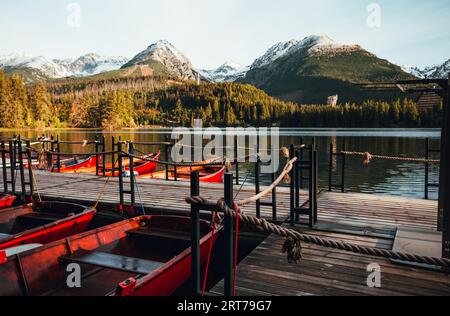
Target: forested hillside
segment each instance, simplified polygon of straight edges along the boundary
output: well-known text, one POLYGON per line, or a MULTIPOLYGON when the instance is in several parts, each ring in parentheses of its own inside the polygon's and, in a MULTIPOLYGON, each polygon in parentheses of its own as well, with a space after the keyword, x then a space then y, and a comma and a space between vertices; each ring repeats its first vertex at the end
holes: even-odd
POLYGON ((61 80, 53 82, 26 85, 20 76, 9 77, 0 71, 0 127, 9 128, 73 127, 86 128, 116 128, 176 124, 190 126, 194 118, 202 118, 206 125, 223 126, 271 126, 276 125, 286 127, 436 127, 440 125, 441 108, 430 112, 420 112, 413 101, 407 99, 384 102, 370 100, 356 104, 352 103, 342 104, 335 107, 323 105, 299 105, 295 103, 281 101, 248 84, 230 83, 207 83, 197 84, 156 77, 107 78, 99 77, 81 79, 61 80))

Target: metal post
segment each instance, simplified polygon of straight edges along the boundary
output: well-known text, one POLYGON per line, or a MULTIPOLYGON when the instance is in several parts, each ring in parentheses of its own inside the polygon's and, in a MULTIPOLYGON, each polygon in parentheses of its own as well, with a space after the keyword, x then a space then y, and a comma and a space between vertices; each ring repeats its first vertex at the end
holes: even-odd
MULTIPOLYGON (((234 225, 233 218, 229 216, 225 216, 224 222, 225 256, 224 283, 224 296, 229 297, 233 296, 233 280, 234 272, 233 274, 234 252, 234 237, 233 233, 234 229, 234 225)), ((225 184, 224 191, 225 202, 229 207, 233 207, 233 174, 230 172, 225 172, 225 184)))
MULTIPOLYGON (((115 164, 115 153, 114 153, 116 148, 115 137, 113 136, 111 136, 111 167, 112 177, 115 177, 115 169, 116 171, 115 164)), ((106 161, 104 161, 104 166, 106 169, 106 161)))
POLYGON ((129 144, 129 164, 130 180, 130 184, 131 204, 133 208, 135 205, 135 184, 134 163, 134 145, 131 141, 129 144))
MULTIPOLYGON (((290 173, 291 182, 290 185, 290 222, 291 226, 295 226, 295 220, 296 216, 295 207, 295 182, 294 184, 295 178, 295 168, 297 167, 297 163, 294 163, 294 165, 290 173)), ((289 159, 291 160, 293 159, 295 154, 294 149, 294 145, 290 145, 290 152, 289 150, 290 155, 289 159)))
POLYGON ((296 164, 294 175, 295 181, 295 207, 298 208, 300 207, 300 184, 302 181, 303 176, 302 167, 303 167, 301 161, 302 161, 302 157, 301 150, 304 150, 302 149, 298 150, 296 150, 297 161, 301 163, 297 166, 296 164))
POLYGON ((26 143, 27 148, 26 152, 28 165, 29 181, 30 191, 30 197, 33 197, 34 195, 34 183, 33 174, 32 161, 32 157, 30 147, 31 149, 31 144, 29 140, 27 140, 26 143))
POLYGON ((51 168, 52 172, 54 172, 55 166, 54 162, 54 158, 55 154, 54 156, 55 148, 54 137, 52 134, 50 137, 51 143, 50 142, 51 159, 51 168))
MULTIPOLYGON (((199 295, 201 292, 200 267, 200 213, 197 204, 191 204, 191 241, 192 257, 191 268, 193 279, 193 291, 194 295, 199 295)), ((191 174, 191 195, 192 197, 200 195, 199 174, 200 172, 196 171, 191 174)))
POLYGON ((314 205, 313 209, 314 213, 314 223, 317 223, 318 217, 318 202, 317 204, 318 198, 318 172, 318 151, 314 150, 313 158, 314 168, 313 166, 314 173, 313 177, 314 181, 314 197, 313 199, 314 205))
POLYGON ((329 161, 328 178, 328 191, 331 192, 332 192, 333 188, 332 179, 332 171, 333 157, 333 144, 334 143, 330 142, 329 153, 329 161))
POLYGON ((169 166, 167 162, 169 161, 169 145, 166 144, 170 141, 169 140, 169 138, 167 135, 165 138, 166 143, 164 146, 164 151, 165 157, 164 157, 166 162, 165 166, 166 180, 167 182, 169 179, 169 166))
POLYGON ((11 193, 14 195, 16 193, 15 186, 15 179, 16 159, 16 154, 15 149, 16 141, 10 140, 9 142, 10 162, 11 182, 11 193))
POLYGON ((4 141, 2 139, 1 144, 1 150, 2 168, 3 180, 4 192, 7 193, 8 191, 7 175, 6 156, 6 149, 4 141))
POLYGON ((59 174, 61 171, 61 145, 59 135, 57 137, 57 168, 59 174))
MULTIPOLYGON (((424 186, 425 198, 427 201, 429 198, 429 163, 427 162, 425 162, 425 182, 424 186)), ((425 141, 425 159, 428 160, 429 158, 429 138, 426 138, 425 141)))
POLYGON ((106 175, 106 141, 105 136, 103 136, 101 137, 102 141, 101 143, 102 151, 102 176, 105 177, 106 175))
POLYGON ((21 136, 19 134, 17 142, 18 146, 18 154, 19 166, 19 170, 21 182, 21 187, 22 195, 21 193, 22 202, 26 203, 26 189, 25 176, 23 160, 23 152, 21 136))
POLYGON ((450 186, 450 180, 448 176, 450 169, 450 155, 449 132, 448 130, 450 126, 450 75, 449 73, 447 86, 445 90, 444 105, 444 113, 442 125, 442 133, 441 156, 440 160, 441 162, 440 170, 441 174, 440 195, 440 208, 439 212, 442 218, 443 230, 443 249, 442 254, 443 258, 450 258, 450 194, 447 193, 450 186))
POLYGON ((240 184, 239 173, 239 162, 238 151, 239 153, 238 146, 238 137, 236 134, 234 141, 234 151, 235 159, 234 161, 235 167, 236 185, 238 185, 240 184))
POLYGON ((122 158, 123 160, 122 147, 122 143, 120 139, 117 145, 118 149, 118 167, 119 185, 120 205, 122 207, 124 206, 123 177, 123 163, 122 158))
POLYGON ((100 157, 98 153, 99 153, 99 147, 98 136, 96 136, 95 139, 95 146, 96 162, 95 166, 96 168, 96 176, 99 176, 99 157, 100 157))
MULTIPOLYGON (((275 186, 274 189, 272 191, 272 219, 275 223, 277 220, 277 190, 275 186)), ((276 179, 277 175, 275 169, 274 172, 272 174, 272 183, 274 183, 276 179)))
MULTIPOLYGON (((346 160, 346 155, 344 154, 342 154, 342 165, 341 182, 341 192, 344 193, 345 193, 345 178, 346 160)), ((342 151, 346 152, 346 146, 345 137, 343 141, 342 151)))
POLYGON ((315 187, 314 174, 315 173, 314 168, 315 168, 314 163, 314 158, 315 160, 314 154, 313 145, 310 146, 309 155, 309 169, 308 171, 310 179, 309 180, 309 227, 312 228, 314 223, 314 191, 315 187))
MULTIPOLYGON (((256 156, 256 161, 254 169, 255 175, 255 191, 256 195, 260 193, 260 165, 261 161, 259 155, 259 137, 257 137, 256 156)), ((256 217, 260 219, 261 213, 261 201, 257 199, 256 204, 256 217)))

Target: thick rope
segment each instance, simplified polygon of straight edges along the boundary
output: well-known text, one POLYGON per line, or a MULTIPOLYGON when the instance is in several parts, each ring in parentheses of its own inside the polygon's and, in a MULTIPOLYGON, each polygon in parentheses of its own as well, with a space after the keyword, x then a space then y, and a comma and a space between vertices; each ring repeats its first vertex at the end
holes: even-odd
POLYGON ((297 158, 295 157, 289 161, 288 162, 279 176, 271 185, 264 190, 258 194, 250 198, 244 200, 238 201, 235 203, 239 206, 243 206, 254 203, 259 200, 260 200, 273 191, 273 189, 281 183, 281 181, 285 180, 287 175, 292 171, 294 165, 297 160, 297 158))
POLYGON ((368 152, 360 152, 344 151, 339 152, 344 155, 351 156, 356 156, 363 157, 363 163, 367 165, 368 164, 374 159, 390 160, 397 161, 403 161, 417 163, 419 163, 440 164, 440 160, 436 159, 413 158, 409 157, 388 156, 386 155, 375 155, 371 154, 368 152))
MULTIPOLYGON (((247 215, 242 212, 236 212, 232 209, 228 207, 223 199, 217 201, 217 210, 234 219, 238 216, 241 222, 248 224, 262 232, 274 234, 287 239, 283 247, 284 252, 287 252, 288 262, 293 263, 297 262, 302 258, 300 242, 303 242, 329 248, 347 251, 349 252, 383 258, 410 262, 445 267, 450 267, 450 259, 438 258, 405 253, 371 247, 357 245, 336 240, 326 239, 320 237, 304 234, 291 229, 270 223, 266 220, 247 215)), ((209 202, 201 197, 188 197, 185 201, 191 204, 203 204, 209 202)))

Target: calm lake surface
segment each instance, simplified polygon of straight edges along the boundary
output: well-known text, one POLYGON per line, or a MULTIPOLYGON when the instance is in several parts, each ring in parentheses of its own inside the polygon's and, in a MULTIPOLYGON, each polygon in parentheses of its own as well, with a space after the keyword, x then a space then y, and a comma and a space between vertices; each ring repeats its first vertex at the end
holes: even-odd
MULTIPOLYGON (((440 145, 440 130, 436 129, 373 129, 369 130, 357 129, 280 129, 280 145, 300 144, 302 138, 305 144, 311 143, 312 137, 316 137, 316 142, 319 154, 319 178, 321 187, 326 188, 328 181, 328 156, 331 141, 337 150, 341 150, 344 140, 349 151, 369 152, 373 154, 424 158, 425 139, 429 137, 432 149, 438 149, 440 145)), ((364 166, 361 158, 348 157, 346 169, 346 191, 406 196, 424 198, 425 165, 421 164, 397 161, 374 160, 369 166, 364 166)), ((59 130, 45 133, 49 135, 59 135, 61 140, 74 141, 93 140, 97 136, 105 135, 107 143, 107 150, 110 150, 111 136, 120 137, 124 140, 132 140, 138 142, 157 142, 164 141, 166 136, 171 134, 171 129, 143 129, 137 130, 115 131, 69 130, 59 130)), ((243 164, 240 169, 240 176, 243 180, 247 178, 245 184, 250 186, 253 182, 252 164, 243 164)), ((34 138, 44 133, 36 131, 9 131, 7 132, 0 132, 0 136, 5 137, 21 133, 22 137, 34 138)), ((92 148, 75 145, 62 145, 62 151, 79 152, 93 152, 92 148)), ((438 183, 439 168, 433 165, 430 169, 430 183, 438 183)), ((340 163, 334 162, 333 176, 338 183, 340 172, 340 163)), ((430 199, 437 199, 437 188, 430 188, 430 199)), ((156 148, 137 148, 147 152, 156 150, 156 148)), ((263 176, 263 181, 270 184, 270 176, 263 176)), ((430 158, 438 158, 435 153, 430 158)), ((281 164, 280 169, 284 166, 284 160, 281 164)))

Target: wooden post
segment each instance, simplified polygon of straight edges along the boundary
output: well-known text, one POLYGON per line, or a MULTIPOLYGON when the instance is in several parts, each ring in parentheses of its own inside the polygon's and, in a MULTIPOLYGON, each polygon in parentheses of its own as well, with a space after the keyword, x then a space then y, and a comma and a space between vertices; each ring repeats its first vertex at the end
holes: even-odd
POLYGON ((450 121, 450 75, 449 73, 447 86, 444 90, 444 113, 442 125, 441 154, 440 163, 441 161, 440 171, 441 175, 440 192, 439 201, 440 199, 439 213, 443 228, 443 255, 442 253, 443 258, 450 258, 450 194, 448 193, 450 188, 450 179, 448 175, 450 171, 450 145, 449 141, 450 139, 449 135, 450 121))
MULTIPOLYGON (((224 283, 224 296, 229 297, 233 296, 233 280, 234 272, 233 274, 234 256, 234 237, 233 233, 234 229, 234 223, 233 218, 229 216, 225 216, 224 222, 225 256, 224 283)), ((225 184, 224 191, 225 202, 229 207, 233 208, 233 174, 230 172, 226 172, 224 178, 225 176, 225 184)))
MULTIPOLYGON (((193 291, 194 295, 201 295, 200 265, 200 213, 197 205, 191 203, 191 241, 192 257, 191 268, 193 279, 193 291)), ((199 173, 198 171, 194 171, 191 176, 191 197, 200 196, 199 173)))

